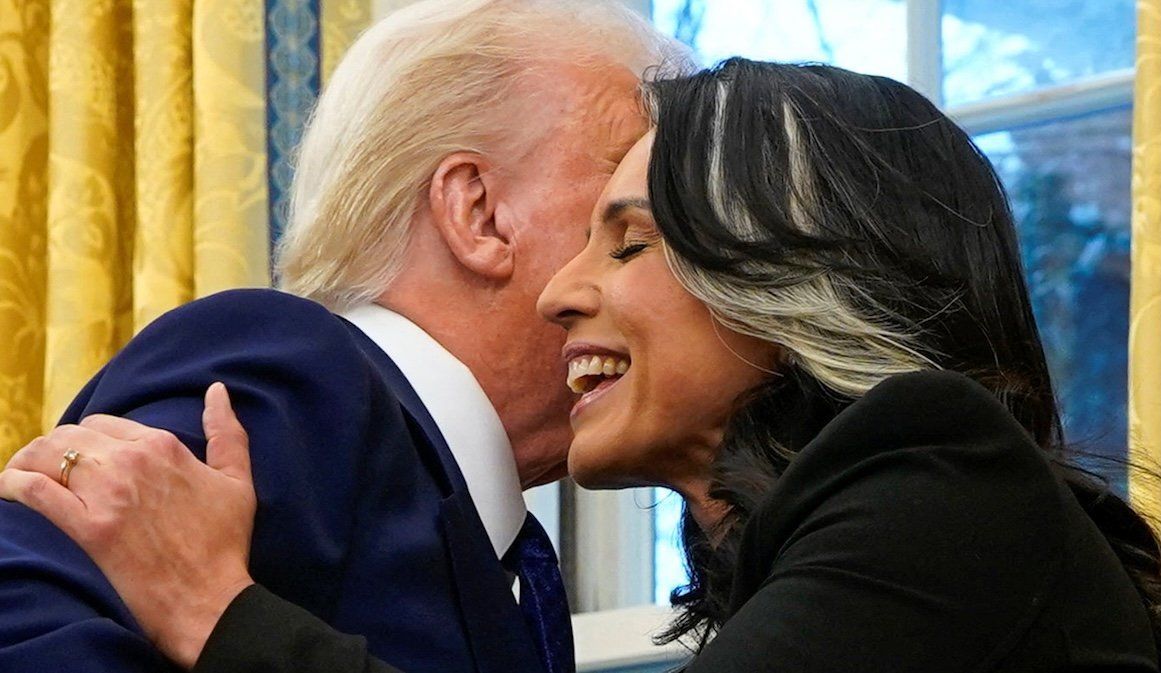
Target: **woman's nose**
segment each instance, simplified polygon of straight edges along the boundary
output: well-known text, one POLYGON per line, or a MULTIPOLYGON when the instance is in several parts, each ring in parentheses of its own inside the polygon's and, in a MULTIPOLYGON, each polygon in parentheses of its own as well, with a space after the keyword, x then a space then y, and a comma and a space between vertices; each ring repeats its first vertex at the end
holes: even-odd
POLYGON ((584 254, 583 252, 552 277, 538 299, 537 309, 543 319, 569 329, 579 320, 595 315, 599 307, 599 291, 587 276, 584 270, 584 254))

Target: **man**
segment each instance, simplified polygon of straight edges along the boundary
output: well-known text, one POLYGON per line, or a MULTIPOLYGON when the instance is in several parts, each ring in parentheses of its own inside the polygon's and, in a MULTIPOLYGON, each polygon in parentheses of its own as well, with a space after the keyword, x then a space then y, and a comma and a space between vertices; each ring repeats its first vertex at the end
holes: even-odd
MULTIPOLYGON (((568 403, 558 351, 564 336, 535 316, 535 299, 551 275, 582 246, 588 212, 620 157, 645 129, 634 91, 640 72, 683 55, 633 14, 610 3, 537 0, 430 0, 399 12, 361 36, 332 77, 300 149, 290 228, 280 255, 281 283, 290 292, 246 291, 224 293, 173 311, 142 332, 82 391, 62 421, 71 424, 106 413, 167 430, 149 445, 206 453, 200 393, 214 380, 227 384, 242 422, 251 432, 257 511, 249 573, 268 590, 303 607, 342 631, 366 636, 370 652, 409 671, 568 671, 572 664, 560 579, 525 573, 527 550, 543 546, 543 531, 526 515, 519 491, 564 475, 568 403)), ((0 512, 0 671, 143 671, 167 668, 97 567, 66 536, 30 510, 5 501, 0 512)), ((80 486, 85 478, 117 480, 116 472, 61 448, 59 480, 80 486)), ((164 651, 188 668, 209 632, 191 623, 164 651)), ((28 496, 45 488, 20 469, 19 455, 6 473, 7 484, 28 496)), ((111 429, 98 419, 54 433, 57 438, 111 429)))

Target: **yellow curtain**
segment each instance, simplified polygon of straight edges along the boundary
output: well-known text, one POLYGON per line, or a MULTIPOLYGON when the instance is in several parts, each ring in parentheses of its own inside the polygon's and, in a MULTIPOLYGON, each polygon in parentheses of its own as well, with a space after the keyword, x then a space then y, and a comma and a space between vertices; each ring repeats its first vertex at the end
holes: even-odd
MULTIPOLYGON (((1132 291, 1129 345, 1130 353, 1130 389, 1129 398, 1130 458, 1135 464, 1154 469, 1161 465, 1161 0, 1138 0, 1138 29, 1134 109, 1132 195, 1133 200, 1132 247, 1132 291)), ((1143 512, 1161 522, 1161 485, 1142 472, 1135 471, 1130 474, 1130 495, 1135 505, 1143 512)))
POLYGON ((321 4, 321 75, 324 83, 350 45, 369 24, 371 20, 370 0, 324 0, 321 4))
POLYGON ((49 9, 47 0, 0 0, 0 337, 5 344, 0 350, 0 462, 4 461, 13 449, 40 427, 41 403, 44 386, 44 333, 47 230, 48 123, 49 9))
POLYGON ((7 345, 0 349, 0 462, 54 421, 83 384, 136 331, 163 312, 193 298, 231 287, 268 284, 264 113, 263 22, 262 3, 219 0, 0 0, 0 331, 7 345))

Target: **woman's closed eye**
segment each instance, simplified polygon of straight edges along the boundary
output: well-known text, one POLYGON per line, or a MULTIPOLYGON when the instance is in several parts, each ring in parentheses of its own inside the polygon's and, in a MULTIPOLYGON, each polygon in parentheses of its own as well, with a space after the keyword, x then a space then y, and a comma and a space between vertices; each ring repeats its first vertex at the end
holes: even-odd
POLYGON ((643 251, 648 247, 648 243, 644 242, 626 242, 609 253, 609 255, 613 259, 621 261, 626 261, 636 255, 643 251))

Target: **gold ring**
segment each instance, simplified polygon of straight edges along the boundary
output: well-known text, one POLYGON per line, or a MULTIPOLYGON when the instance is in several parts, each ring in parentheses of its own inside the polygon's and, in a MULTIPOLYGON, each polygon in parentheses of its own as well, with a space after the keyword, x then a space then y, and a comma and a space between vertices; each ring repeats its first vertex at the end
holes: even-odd
POLYGON ((69 484, 69 477, 72 470, 80 460, 80 454, 76 450, 70 449, 63 454, 62 461, 60 465, 60 483, 67 488, 69 484))

